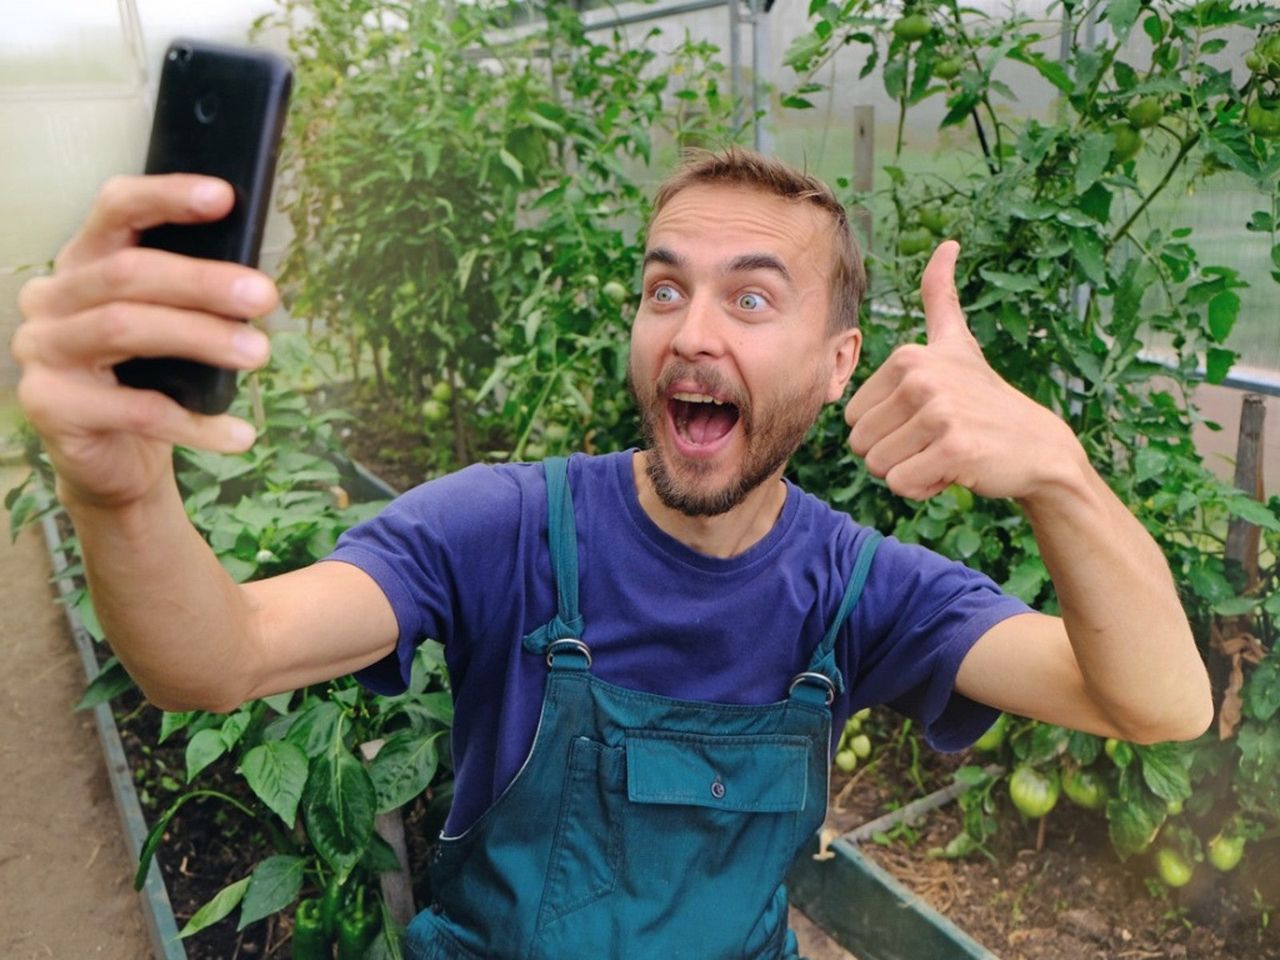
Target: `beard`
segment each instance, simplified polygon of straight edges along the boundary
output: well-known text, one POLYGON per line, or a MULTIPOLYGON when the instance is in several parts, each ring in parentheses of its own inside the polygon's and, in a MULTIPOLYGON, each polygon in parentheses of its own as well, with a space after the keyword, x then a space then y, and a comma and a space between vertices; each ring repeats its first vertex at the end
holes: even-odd
POLYGON ((641 417, 641 426, 646 452, 646 472, 662 504, 689 517, 722 515, 740 504, 746 496, 781 468, 798 448, 823 407, 821 376, 782 395, 757 412, 748 397, 717 373, 678 360, 667 367, 655 385, 638 385, 634 370, 628 369, 628 386, 641 417), (715 467, 706 461, 682 462, 675 467, 668 462, 657 439, 664 420, 668 418, 666 394, 670 384, 678 380, 696 383, 703 392, 726 397, 736 408, 747 449, 734 476, 717 488, 705 489, 705 481, 715 467))

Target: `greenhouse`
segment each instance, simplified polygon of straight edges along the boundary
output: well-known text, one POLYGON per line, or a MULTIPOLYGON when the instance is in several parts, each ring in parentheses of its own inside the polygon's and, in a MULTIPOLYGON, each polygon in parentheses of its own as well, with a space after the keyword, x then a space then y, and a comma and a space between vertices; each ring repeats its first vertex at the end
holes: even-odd
POLYGON ((1 554, 9 651, 0 869, 5 957, 382 958, 669 957, 837 960, 1140 958, 1280 960, 1280 204, 1280 9, 1268 0, 234 0, 10 0, 0 44, 0 325, 0 467, 12 544, 1 554))

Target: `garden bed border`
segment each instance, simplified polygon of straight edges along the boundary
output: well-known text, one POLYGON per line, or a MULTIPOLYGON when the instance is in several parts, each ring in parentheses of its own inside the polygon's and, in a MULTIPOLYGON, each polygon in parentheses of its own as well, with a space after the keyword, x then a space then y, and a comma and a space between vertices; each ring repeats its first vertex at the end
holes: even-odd
MULTIPOLYGON (((95 723, 102 748, 109 781, 124 832, 131 865, 137 871, 140 852, 148 832, 110 703, 104 702, 93 707, 95 723)), ((148 935, 156 960, 188 960, 178 930, 157 857, 152 858, 142 889, 139 893, 148 935)), ((99 673, 95 642, 74 607, 67 600, 73 591, 66 579, 60 576, 67 567, 67 560, 58 548, 62 541, 53 516, 46 516, 42 522, 42 528, 70 632, 82 664, 87 682, 92 683, 99 673)))

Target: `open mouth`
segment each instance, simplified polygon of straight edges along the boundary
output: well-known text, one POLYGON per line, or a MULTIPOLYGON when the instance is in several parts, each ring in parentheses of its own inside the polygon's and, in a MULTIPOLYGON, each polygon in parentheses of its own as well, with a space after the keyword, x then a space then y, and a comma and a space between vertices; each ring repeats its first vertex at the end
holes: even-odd
POLYGON ((678 437, 686 444, 693 447, 712 447, 728 436, 739 420, 739 410, 735 404, 718 399, 708 394, 691 392, 675 392, 668 398, 668 411, 678 437))

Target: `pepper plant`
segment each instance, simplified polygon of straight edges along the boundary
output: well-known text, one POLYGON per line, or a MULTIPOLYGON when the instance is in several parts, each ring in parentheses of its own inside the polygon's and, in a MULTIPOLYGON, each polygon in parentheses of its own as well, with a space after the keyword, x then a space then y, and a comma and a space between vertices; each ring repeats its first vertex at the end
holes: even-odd
MULTIPOLYGON (((1212 477, 1191 443, 1199 415, 1189 397, 1198 377, 1221 383, 1237 356, 1229 341, 1247 284, 1237 264, 1205 261, 1193 230, 1158 214, 1164 195, 1226 177, 1254 185, 1258 209, 1239 225, 1242 238, 1261 234, 1269 242, 1273 281, 1280 282, 1280 131, 1271 121, 1280 92, 1280 11, 1267 3, 1209 0, 1192 4, 1109 0, 1060 3, 1061 26, 1005 13, 990 15, 950 0, 885 2, 812 0, 812 31, 796 40, 785 56, 798 78, 783 104, 805 110, 823 86, 816 78, 833 57, 862 56, 864 78, 875 70, 897 106, 895 142, 882 191, 848 198, 875 211, 879 244, 869 255, 874 311, 864 318, 866 371, 923 331, 917 284, 929 252, 944 237, 963 243, 956 283, 972 329, 997 372, 1071 423, 1095 466, 1164 548, 1203 651, 1219 676, 1226 650, 1234 650, 1236 671, 1224 704, 1236 719, 1193 744, 1121 745, 1041 724, 1017 722, 996 749, 1016 778, 1012 788, 1029 809, 1044 808, 1061 781, 1106 813, 1115 850, 1125 858, 1159 843, 1195 862, 1202 837, 1275 837, 1280 827, 1274 784, 1280 776, 1279 587, 1275 574, 1246 585, 1223 556, 1227 520, 1241 518, 1263 528, 1264 570, 1280 555, 1280 499, 1261 504, 1212 477), (939 131, 970 131, 974 146, 956 174, 909 175, 904 168, 906 116, 930 98, 946 102, 939 131), (1015 74, 1021 88, 1039 84, 1054 95, 1049 117, 1018 117, 1006 108, 1015 74), (1092 48, 1083 42, 1089 17, 1103 25, 1092 48), (1059 29, 1068 33, 1062 59, 1044 52, 1059 49, 1059 29)), ((1011 503, 979 500, 955 486, 925 504, 898 500, 857 465, 841 444, 846 428, 832 410, 794 464, 797 477, 861 520, 975 565, 1027 602, 1052 612, 1057 603, 1026 518, 1011 503)), ((979 845, 998 827, 996 784, 977 767, 962 772, 975 789, 965 808, 968 831, 979 845)))

